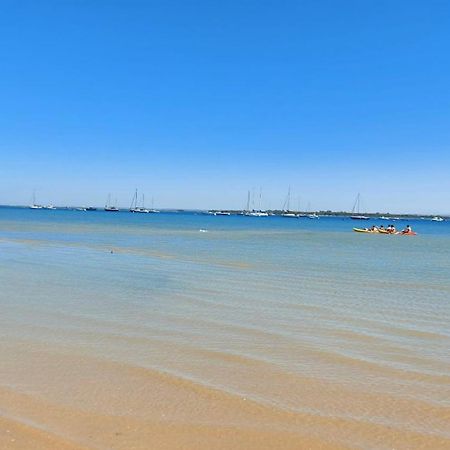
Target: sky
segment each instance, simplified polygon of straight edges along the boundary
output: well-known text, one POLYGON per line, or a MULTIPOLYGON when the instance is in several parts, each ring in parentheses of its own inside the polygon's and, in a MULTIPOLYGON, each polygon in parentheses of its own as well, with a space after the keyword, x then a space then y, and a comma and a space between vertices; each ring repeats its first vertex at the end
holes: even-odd
POLYGON ((1 0, 0 5, 0 204, 30 204, 34 190, 38 202, 59 205, 104 205, 109 192, 120 206, 128 207, 136 187, 160 208, 244 208, 248 191, 262 194, 262 208, 281 208, 291 185, 291 205, 310 210, 350 210, 359 191, 364 211, 436 213, 450 214, 450 1, 327 0, 295 1, 234 0, 222 1, 81 0, 37 1, 1 0))

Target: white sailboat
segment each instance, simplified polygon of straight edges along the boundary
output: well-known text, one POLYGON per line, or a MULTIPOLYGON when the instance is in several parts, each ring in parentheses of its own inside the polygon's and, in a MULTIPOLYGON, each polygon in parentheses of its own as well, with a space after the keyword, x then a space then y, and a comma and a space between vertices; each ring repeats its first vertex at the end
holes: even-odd
POLYGON ((242 215, 246 215, 246 216, 250 215, 250 189, 247 193, 247 200, 246 207, 241 213, 242 215))
POLYGON ((33 191, 33 193, 32 204, 28 207, 31 209, 43 209, 43 206, 36 203, 36 198, 35 191, 33 191))
POLYGON ((116 204, 113 206, 111 203, 111 194, 108 194, 107 204, 105 206, 104 211, 109 212, 118 212, 119 210, 116 205, 117 204, 117 200, 116 199, 116 204))
POLYGON ((145 199, 143 193, 142 200, 142 206, 138 206, 137 201, 138 203, 138 191, 136 188, 129 211, 135 213, 149 213, 149 210, 146 209, 144 205, 145 199))
POLYGON ((152 196, 152 205, 151 209, 148 210, 149 213, 160 213, 160 211, 154 208, 154 199, 152 196))
POLYGON ((298 218, 298 215, 290 211, 290 204, 291 190, 291 186, 289 186, 287 196, 283 205, 282 211, 283 211, 281 215, 282 217, 291 218, 298 218))
POLYGON ((248 214, 247 214, 248 216, 257 217, 267 217, 269 214, 265 211, 252 211, 248 214))
POLYGON ((352 210, 352 214, 350 217, 351 219, 356 220, 367 220, 370 218, 366 216, 360 214, 360 193, 358 193, 353 207, 352 210), (355 213, 356 211, 356 215, 355 213))
POLYGON ((317 212, 311 212, 311 206, 310 202, 308 202, 307 209, 308 212, 307 217, 310 219, 319 219, 319 216, 315 213, 317 212))
POLYGON ((249 205, 250 201, 250 191, 247 203, 247 211, 245 215, 247 216, 256 217, 266 217, 270 214, 262 209, 261 210, 262 204, 262 188, 260 188, 259 191, 259 209, 255 209, 255 195, 253 191, 253 196, 252 200, 253 208, 250 212, 250 207, 249 205))

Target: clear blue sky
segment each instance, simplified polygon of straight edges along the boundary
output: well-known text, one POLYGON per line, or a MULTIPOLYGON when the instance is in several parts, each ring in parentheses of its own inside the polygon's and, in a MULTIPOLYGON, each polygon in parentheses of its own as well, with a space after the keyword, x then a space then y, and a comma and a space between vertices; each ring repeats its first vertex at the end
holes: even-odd
POLYGON ((263 207, 281 207, 289 185, 303 208, 309 201, 313 209, 349 209, 360 191, 367 210, 450 213, 450 1, 317 0, 273 1, 258 0, 198 1, 77 0, 43 1, 3 0, 0 5, 0 204, 28 204, 35 188, 41 203, 103 205, 109 192, 127 207, 136 186, 161 207, 200 208, 240 208, 245 205, 247 190, 263 188, 263 207))

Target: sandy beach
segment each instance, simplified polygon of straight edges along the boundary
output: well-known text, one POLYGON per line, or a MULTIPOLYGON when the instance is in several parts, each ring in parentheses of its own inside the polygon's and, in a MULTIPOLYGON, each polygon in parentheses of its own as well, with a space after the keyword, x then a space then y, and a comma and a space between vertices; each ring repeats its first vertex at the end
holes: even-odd
POLYGON ((36 393, 22 393, 20 388, 0 388, 0 402, 2 410, 0 448, 5 449, 123 449, 273 449, 295 449, 302 448, 333 449, 344 448, 337 445, 331 445, 302 431, 302 421, 308 421, 308 418, 258 404, 238 396, 228 395, 170 375, 84 358, 76 358, 66 355, 49 353, 27 345, 25 349, 14 349, 8 356, 2 351, 3 377, 6 371, 18 386, 32 386, 36 393))
MULTIPOLYGON (((290 411, 241 396, 227 393, 171 374, 113 363, 104 360, 49 351, 31 344, 23 344, 7 350, 2 349, 2 380, 9 380, 9 387, 0 387, 0 403, 2 411, 0 449, 115 449, 120 450, 171 449, 342 449, 356 447, 337 443, 346 440, 350 443, 353 437, 366 448, 423 448, 448 449, 448 440, 430 435, 396 429, 394 424, 379 425, 355 419, 344 420, 331 414, 327 417, 290 411)), ((367 402, 367 408, 373 411, 377 408, 395 408, 397 416, 414 414, 434 424, 441 422, 443 427, 448 418, 446 407, 428 408, 416 401, 395 405, 387 399, 353 393, 313 381, 297 380, 304 384, 291 385, 293 396, 304 395, 306 400, 333 404, 345 402, 345 395, 351 402, 367 402), (330 402, 329 396, 334 396, 334 402, 330 402)), ((253 384, 261 383, 257 374, 250 372, 253 384)), ((261 374, 264 383, 276 383, 277 379, 269 380, 261 374)))

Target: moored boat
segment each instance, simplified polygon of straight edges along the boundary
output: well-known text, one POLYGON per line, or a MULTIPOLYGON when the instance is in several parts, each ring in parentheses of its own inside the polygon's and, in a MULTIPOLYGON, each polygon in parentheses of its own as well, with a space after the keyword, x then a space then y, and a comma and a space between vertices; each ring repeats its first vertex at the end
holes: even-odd
POLYGON ((358 193, 353 207, 351 213, 353 214, 349 217, 353 220, 369 220, 369 217, 364 215, 361 215, 360 212, 360 193, 358 193), (356 211, 356 215, 355 213, 356 211))
MULTIPOLYGON (((109 212, 118 212, 119 210, 116 205, 115 203, 114 207, 111 203, 111 196, 112 195, 108 194, 108 198, 107 203, 104 208, 104 211, 109 212)), ((117 204, 117 201, 116 202, 117 204)))
POLYGON ((36 196, 35 191, 33 191, 33 195, 32 204, 28 207, 31 209, 43 209, 43 206, 36 203, 36 196))
POLYGON ((254 217, 267 217, 269 214, 267 212, 263 211, 253 211, 246 214, 246 215, 254 217))

